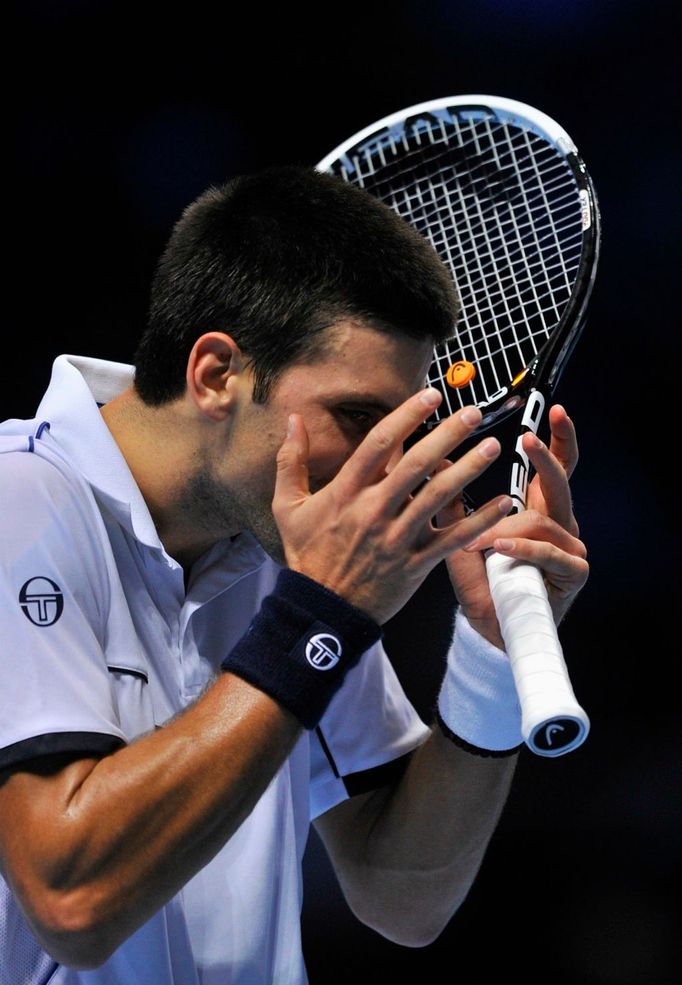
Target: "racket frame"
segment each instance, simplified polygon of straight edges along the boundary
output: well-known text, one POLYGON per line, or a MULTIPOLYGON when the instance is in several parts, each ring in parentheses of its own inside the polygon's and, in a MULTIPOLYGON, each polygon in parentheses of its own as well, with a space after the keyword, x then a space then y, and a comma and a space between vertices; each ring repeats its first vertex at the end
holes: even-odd
MULTIPOLYGON (((368 146, 376 144, 379 157, 383 147, 395 150, 401 140, 406 150, 405 135, 410 126, 414 139, 421 117, 450 122, 454 112, 463 119, 473 120, 493 116, 498 120, 533 133, 550 144, 564 158, 577 185, 581 209, 582 243, 576 277, 567 303, 556 326, 525 366, 487 402, 475 401, 484 415, 477 432, 487 429, 515 413, 523 411, 515 445, 510 454, 509 483, 516 513, 525 509, 526 493, 533 471, 521 447, 521 436, 530 430, 536 434, 567 361, 584 329, 588 304, 595 281, 601 238, 600 215, 593 183, 571 137, 555 120, 535 108, 511 99, 482 95, 465 95, 422 102, 389 115, 352 135, 324 157, 315 168, 326 173, 338 168, 343 178, 352 183, 358 168, 354 161, 368 146)), ((585 740, 590 728, 589 718, 575 699, 539 569, 489 552, 485 562, 502 632, 512 665, 523 714, 522 733, 527 746, 539 756, 557 757, 578 747, 585 740), (543 667, 528 694, 528 683, 515 664, 515 643, 510 623, 524 621, 529 633, 539 636, 546 632, 553 662, 549 676, 543 667), (554 679, 560 683, 560 694, 552 694, 554 679), (552 713, 542 714, 548 701, 552 713), (541 690, 546 686, 550 696, 547 700, 541 690)), ((446 385, 440 368, 435 379, 429 373, 429 382, 445 392, 446 385)), ((435 346, 433 365, 438 365, 438 347, 458 338, 456 326, 451 337, 435 346)), ((438 425, 443 406, 423 426, 427 430, 438 425)), ((526 652, 517 663, 534 659, 526 652)), ((449 414, 453 410, 448 396, 446 402, 449 414)))

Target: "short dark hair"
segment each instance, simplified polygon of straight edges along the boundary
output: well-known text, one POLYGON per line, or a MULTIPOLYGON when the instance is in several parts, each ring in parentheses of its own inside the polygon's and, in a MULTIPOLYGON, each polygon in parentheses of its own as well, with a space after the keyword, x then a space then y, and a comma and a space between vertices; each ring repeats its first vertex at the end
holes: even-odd
POLYGON ((448 271, 425 239, 389 208, 355 186, 307 166, 289 165, 235 178, 206 191, 183 211, 161 256, 152 283, 148 320, 135 356, 135 386, 143 401, 156 406, 183 395, 187 360, 196 339, 207 331, 222 331, 232 336, 249 362, 254 374, 254 400, 264 402, 274 381, 287 366, 318 353, 325 329, 342 319, 356 319, 379 330, 437 341, 450 335, 459 310, 456 291, 448 271))

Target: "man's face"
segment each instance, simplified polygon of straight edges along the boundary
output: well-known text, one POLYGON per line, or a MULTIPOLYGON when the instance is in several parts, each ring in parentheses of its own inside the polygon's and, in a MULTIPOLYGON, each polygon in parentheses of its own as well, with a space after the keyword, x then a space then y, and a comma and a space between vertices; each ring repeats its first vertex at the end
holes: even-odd
POLYGON ((232 421, 229 445, 220 462, 213 461, 212 478, 222 491, 222 514, 253 533, 268 553, 279 561, 283 560, 281 541, 271 511, 275 482, 277 452, 285 438, 289 414, 296 413, 302 416, 310 441, 308 468, 311 491, 319 489, 332 479, 374 425, 383 417, 424 386, 433 347, 431 341, 417 341, 402 335, 388 335, 354 323, 342 322, 330 330, 329 344, 314 362, 294 365, 284 371, 275 383, 266 404, 254 404, 251 399, 252 385, 250 374, 246 374, 238 384, 239 396, 232 421))

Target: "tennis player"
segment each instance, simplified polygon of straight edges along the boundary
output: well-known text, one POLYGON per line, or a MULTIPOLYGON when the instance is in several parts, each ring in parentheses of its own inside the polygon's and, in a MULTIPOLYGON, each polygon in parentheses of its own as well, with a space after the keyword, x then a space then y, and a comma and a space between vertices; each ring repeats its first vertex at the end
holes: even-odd
MULTIPOLYGON (((0 982, 4 985, 301 985, 307 981, 300 939, 301 863, 311 820, 321 833, 350 906, 360 920, 395 942, 418 947, 435 939, 468 893, 507 796, 521 735, 514 686, 487 589, 482 552, 490 546, 542 565, 558 621, 587 579, 587 562, 571 510, 568 477, 578 457, 573 426, 561 407, 552 409, 550 448, 528 437, 526 451, 537 469, 527 513, 511 516, 505 495, 465 517, 460 494, 498 456, 498 442, 489 436, 458 457, 457 448, 476 429, 481 413, 467 407, 403 450, 440 398, 423 385, 434 342, 449 334, 458 306, 449 277, 430 247, 398 217, 361 191, 309 168, 272 169, 210 189, 186 210, 173 231, 152 285, 149 319, 132 367, 69 354, 56 357, 49 386, 32 421, 7 420, 0 428, 1 620, 0 767, 0 982), (459 607, 438 706, 428 726, 411 706, 381 645, 382 626, 445 558, 459 607)), ((433 654, 414 652, 425 668, 433 654)))

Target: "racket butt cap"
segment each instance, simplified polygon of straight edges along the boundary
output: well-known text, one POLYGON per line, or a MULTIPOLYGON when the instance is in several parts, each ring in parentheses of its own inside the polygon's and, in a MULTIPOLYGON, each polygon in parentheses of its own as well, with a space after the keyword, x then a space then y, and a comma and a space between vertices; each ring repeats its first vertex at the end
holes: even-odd
POLYGON ((579 707, 577 710, 556 713, 529 728, 524 721, 522 728, 522 734, 527 745, 535 754, 546 757, 555 758, 572 751, 579 747, 587 737, 590 727, 589 718, 579 707))

